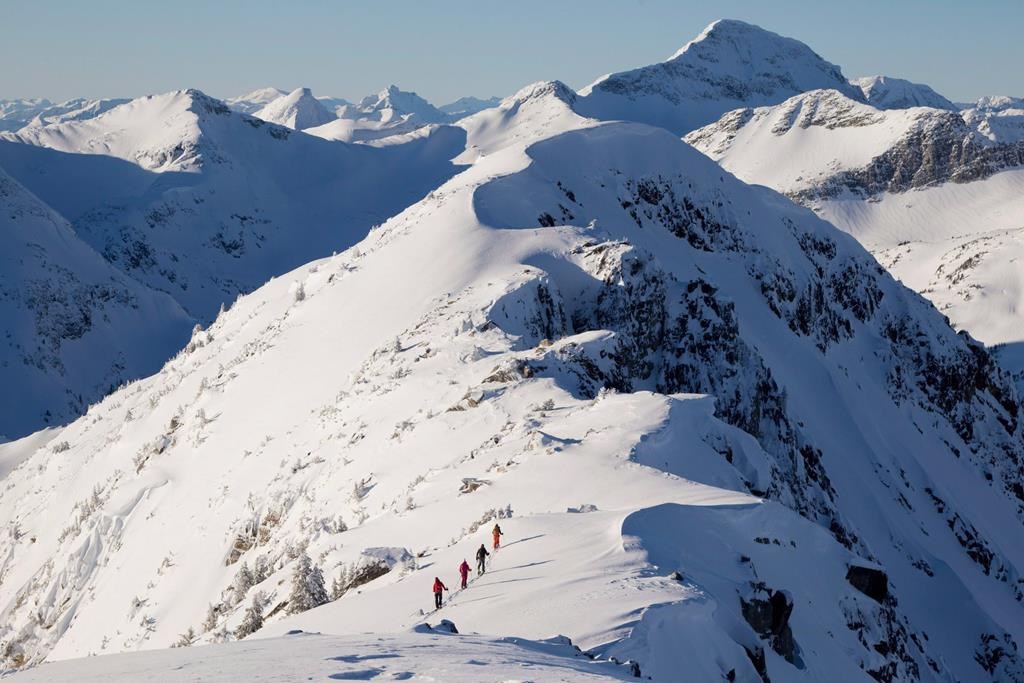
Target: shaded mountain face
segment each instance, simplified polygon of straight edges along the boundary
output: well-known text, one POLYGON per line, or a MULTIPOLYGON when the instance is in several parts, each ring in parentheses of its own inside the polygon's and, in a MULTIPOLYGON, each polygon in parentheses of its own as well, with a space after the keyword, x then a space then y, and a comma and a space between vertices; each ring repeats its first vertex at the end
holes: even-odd
POLYGON ((825 88, 835 89, 854 99, 862 99, 861 91, 846 81, 838 67, 824 60, 803 43, 739 21, 722 20, 712 24, 665 62, 605 76, 581 91, 580 112, 593 118, 630 120, 663 127, 680 136, 715 121, 723 114, 738 107, 772 105, 804 91, 825 88))
POLYGON ((906 109, 916 107, 926 107, 956 111, 960 108, 927 85, 915 83, 902 79, 885 76, 870 76, 851 80, 852 84, 860 88, 867 103, 879 109, 906 109))
POLYGON ((78 235, 111 263, 152 288, 167 292, 196 318, 210 321, 222 304, 299 264, 349 246, 363 237, 371 225, 382 221, 419 199, 458 169, 449 161, 462 149, 463 132, 448 128, 405 144, 378 150, 328 142, 230 111, 227 106, 194 90, 138 99, 89 121, 30 128, 0 143, 0 164, 71 222, 78 235))
POLYGON ((471 96, 460 98, 454 102, 438 107, 439 110, 454 118, 462 118, 476 113, 485 109, 491 108, 496 106, 500 103, 502 98, 494 97, 483 99, 471 96))
POLYGON ((1011 680, 1020 675, 1022 520, 1020 403, 1010 381, 980 345, 954 332, 931 306, 888 276, 854 240, 769 189, 747 186, 665 130, 629 123, 602 124, 579 115, 576 95, 559 83, 542 83, 459 123, 476 163, 388 221, 351 250, 302 267, 242 298, 157 375, 117 392, 7 476, 0 523, 21 529, 0 567, 0 625, 10 661, 166 646, 192 625, 209 642, 237 629, 256 591, 264 591, 268 634, 287 630, 402 631, 416 624, 429 581, 473 552, 496 519, 516 539, 493 558, 497 571, 443 609, 466 630, 506 629, 530 638, 555 631, 666 680, 682 670, 701 680, 1011 680), (287 618, 291 575, 304 553, 331 578, 373 567, 373 578, 334 602, 287 618))
POLYGON ((13 439, 47 426, 66 423, 122 383, 158 371, 163 362, 187 341, 193 321, 169 296, 145 288, 110 265, 76 235, 69 224, 0 169, 0 317, 3 321, 3 338, 0 342, 0 385, 8 388, 0 397, 0 433, 13 439))

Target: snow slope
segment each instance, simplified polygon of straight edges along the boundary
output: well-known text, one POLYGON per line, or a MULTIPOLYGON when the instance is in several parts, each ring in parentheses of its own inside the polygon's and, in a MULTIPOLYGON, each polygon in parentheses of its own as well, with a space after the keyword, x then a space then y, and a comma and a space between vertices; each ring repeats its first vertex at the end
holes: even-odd
POLYGON ((70 448, 38 450, 2 481, 0 525, 19 530, 0 564, 0 637, 8 664, 168 646, 192 626, 202 642, 229 638, 253 600, 269 615, 257 638, 296 628, 344 634, 369 630, 402 634, 421 621, 449 617, 464 631, 540 639, 562 633, 599 658, 631 659, 654 680, 1016 680, 1022 673, 1015 643, 1024 635, 1020 570, 1024 563, 1020 405, 1011 383, 979 345, 953 331, 930 305, 892 280, 854 240, 770 190, 744 185, 667 131, 636 124, 600 124, 576 114, 571 91, 549 82, 461 122, 476 162, 341 254, 306 265, 241 298, 156 375, 118 391, 58 435, 70 448), (371 568, 388 571, 325 605, 287 618, 291 572, 303 550, 330 580, 371 568), (496 516, 507 534, 487 573, 434 615, 423 615, 434 575, 454 585, 454 567, 485 540, 496 516), (258 585, 242 579, 256 567, 258 585))
POLYGON ((299 88, 270 102, 252 114, 257 118, 297 130, 302 130, 322 125, 336 119, 335 115, 316 98, 308 88, 299 88))
POLYGON ((79 235, 110 262, 152 288, 168 292, 194 317, 209 321, 223 303, 300 264, 350 246, 364 236, 367 230, 420 198, 457 170, 450 160, 463 149, 464 133, 448 128, 405 144, 376 149, 325 141, 233 112, 220 102, 191 89, 138 99, 88 121, 29 128, 0 141, 0 162, 16 178, 70 221, 79 235))
MULTIPOLYGON (((777 106, 733 111, 711 125, 688 134, 685 139, 746 181, 766 185, 799 200, 867 246, 893 274, 934 302, 956 325, 988 344, 1024 342, 1024 301, 1021 297, 1019 258, 1024 220, 1024 145, 998 124, 1015 117, 1012 99, 982 100, 978 108, 962 113, 923 107, 883 110, 851 100, 834 91, 815 91, 796 96, 777 106)), ((1008 365, 1017 374, 1024 366, 1008 365)))
POLYGON ((736 108, 776 104, 798 93, 823 88, 835 89, 854 99, 862 99, 860 90, 846 81, 838 67, 824 60, 803 43, 737 20, 718 20, 664 62, 602 77, 581 91, 580 112, 593 118, 630 120, 664 127, 680 136, 715 121, 723 114, 736 108))
POLYGON ((287 95, 289 92, 276 88, 269 87, 258 89, 243 95, 225 99, 224 102, 232 109, 241 113, 248 114, 253 114, 275 100, 287 95))
POLYGON ((911 82, 907 80, 885 76, 870 76, 850 80, 851 83, 860 89, 867 103, 879 109, 907 109, 917 107, 926 107, 958 111, 959 107, 926 85, 911 82))
POLYGON ((592 661, 565 643, 528 641, 516 638, 493 638, 430 631, 382 636, 343 637, 301 633, 271 640, 256 640, 185 650, 168 650, 82 659, 49 664, 10 678, 19 683, 66 681, 81 683, 133 683, 144 677, 157 676, 161 682, 231 683, 235 681, 376 680, 443 681, 447 683, 479 683, 482 679, 511 683, 526 678, 547 683, 591 683, 635 680, 628 668, 606 661, 592 661))
POLYGON ((187 339, 193 321, 169 296, 150 290, 120 273, 83 242, 65 221, 0 169, 0 318, 3 322, 3 338, 0 344, 0 399, 0 434, 18 438, 48 425, 62 424, 81 414, 87 406, 124 382, 156 371, 187 339))

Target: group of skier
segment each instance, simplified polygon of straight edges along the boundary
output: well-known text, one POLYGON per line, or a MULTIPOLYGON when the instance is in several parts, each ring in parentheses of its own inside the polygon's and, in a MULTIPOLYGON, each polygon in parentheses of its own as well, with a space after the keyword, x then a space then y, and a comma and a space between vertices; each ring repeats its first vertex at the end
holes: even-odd
MULTIPOLYGON (((435 609, 441 609, 443 598, 443 592, 449 590, 438 576, 434 578, 433 589, 435 609)), ((477 568, 478 576, 484 574, 486 567, 486 560, 491 553, 487 551, 486 546, 483 542, 476 552, 477 568)), ((460 588, 465 589, 468 584, 468 580, 471 568, 468 561, 464 559, 458 568, 461 581, 460 588)), ((500 547, 500 540, 503 533, 499 525, 495 524, 492 530, 493 551, 497 551, 500 547)))

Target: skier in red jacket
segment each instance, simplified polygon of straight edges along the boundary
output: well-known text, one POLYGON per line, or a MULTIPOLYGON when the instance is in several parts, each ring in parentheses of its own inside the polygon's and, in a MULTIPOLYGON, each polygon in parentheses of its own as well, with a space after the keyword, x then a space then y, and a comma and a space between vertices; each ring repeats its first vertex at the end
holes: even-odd
POLYGON ((466 560, 464 559, 462 563, 459 566, 458 570, 461 577, 461 588, 464 589, 467 587, 468 576, 470 572, 470 566, 466 560))
POLYGON ((440 609, 442 605, 442 591, 447 591, 448 589, 438 577, 436 577, 433 586, 433 590, 435 601, 435 609, 440 609))

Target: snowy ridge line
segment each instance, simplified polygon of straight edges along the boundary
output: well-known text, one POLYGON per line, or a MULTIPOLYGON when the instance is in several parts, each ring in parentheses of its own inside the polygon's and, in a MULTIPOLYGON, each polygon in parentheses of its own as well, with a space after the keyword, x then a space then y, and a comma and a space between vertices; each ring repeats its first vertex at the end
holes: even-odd
MULTIPOLYGON (((543 82, 459 122, 377 148, 331 142, 219 110, 194 118, 178 98, 158 99, 188 122, 201 119, 224 162, 208 160, 160 179, 191 200, 238 189, 217 175, 275 149, 292 161, 323 153, 325 164, 255 178, 293 191, 343 156, 358 170, 379 160, 381 174, 419 158, 435 189, 386 206, 394 215, 346 250, 287 271, 220 310, 159 373, 117 390, 58 433, 3 446, 0 457, 14 468, 0 480, 0 521, 12 549, 0 558, 0 661, 13 669, 94 654, 145 652, 151 667, 174 666, 181 653, 154 650, 228 642, 194 651, 196 661, 261 652, 291 675, 287 633, 332 633, 323 646, 365 648, 296 664, 302 675, 414 676, 403 653, 428 644, 457 654, 459 675, 480 676, 472 657, 531 659, 521 649, 544 651, 544 665, 568 678, 636 673, 579 658, 556 633, 609 660, 630 661, 653 680, 817 681, 824 680, 1020 680, 1024 667, 1017 645, 1024 636, 1024 440, 1020 395, 988 351, 888 274, 855 240, 768 188, 746 185, 663 127, 590 119, 587 99, 558 82, 543 82), (435 575, 447 580, 472 553, 499 517, 510 557, 443 609, 466 636, 414 629, 435 575)), ((685 98, 658 112, 672 118, 705 92, 685 75, 709 61, 712 101, 761 59, 796 68, 768 73, 763 89, 740 93, 744 105, 782 101, 805 83, 842 76, 805 46, 736 22, 717 22, 660 70, 682 70, 685 98)), ((785 119, 789 131, 829 110, 818 89, 785 119)), ((648 96, 630 90, 609 101, 649 104, 672 94, 675 83, 648 96)), ((855 129, 860 104, 830 130, 855 129)), ((125 654, 108 666, 133 666, 125 654)))

